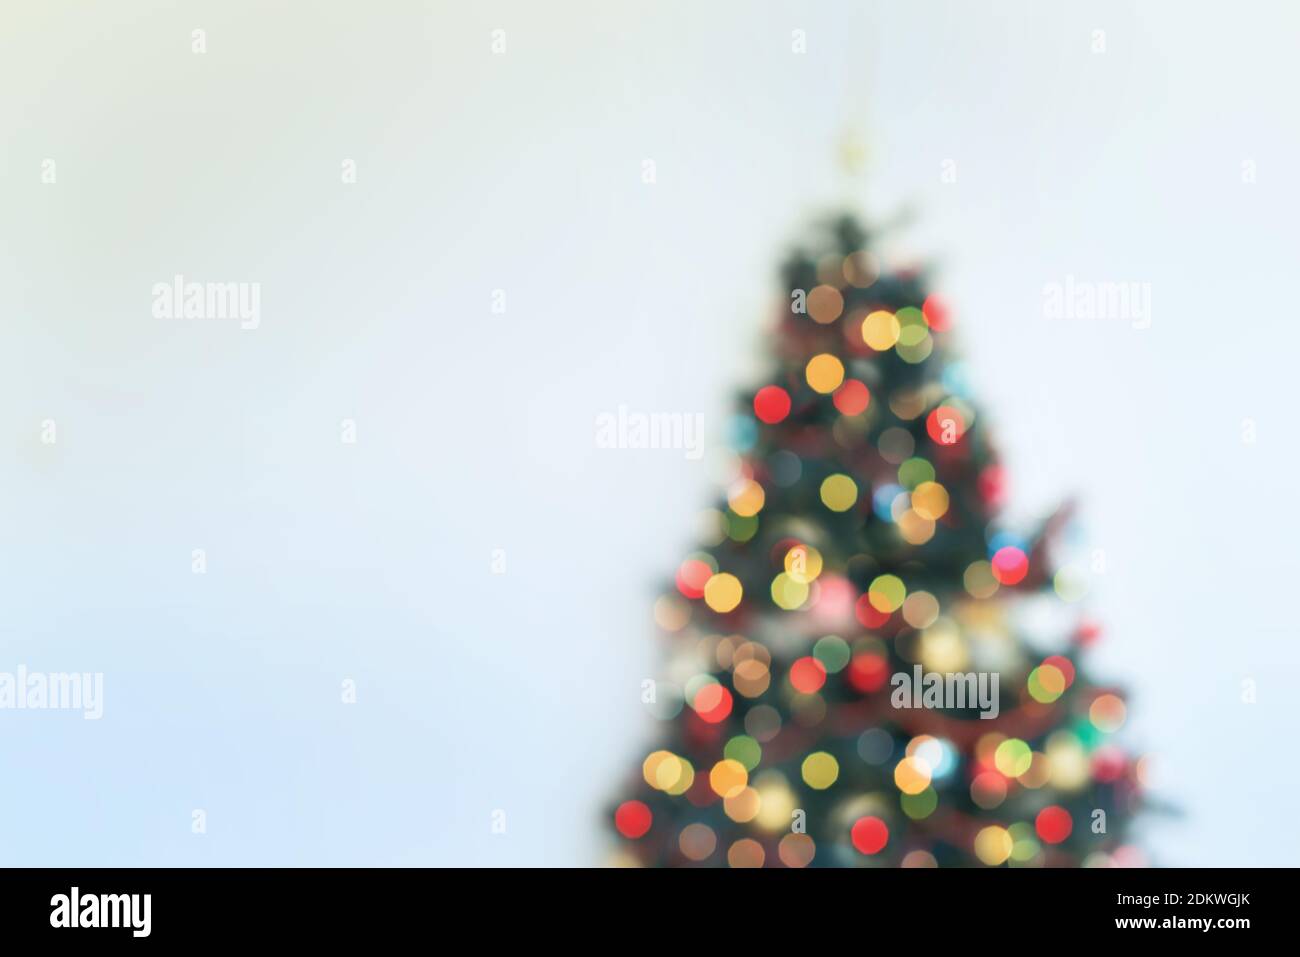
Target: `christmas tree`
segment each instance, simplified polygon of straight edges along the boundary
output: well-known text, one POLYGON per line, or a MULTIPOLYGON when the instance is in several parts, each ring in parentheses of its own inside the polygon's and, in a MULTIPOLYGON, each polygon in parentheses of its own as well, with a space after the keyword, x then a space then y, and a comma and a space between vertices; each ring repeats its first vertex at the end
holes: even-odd
POLYGON ((1126 717, 1122 697, 1089 681, 1080 658, 1098 630, 1074 611, 1077 583, 1051 566, 1065 511, 1022 534, 997 525, 1005 476, 948 346, 951 313, 918 270, 882 270, 864 229, 850 216, 821 229, 814 249, 795 252, 786 265, 772 376, 745 394, 733 430, 740 474, 709 518, 701 549, 685 557, 654 613, 670 649, 662 680, 646 681, 644 697, 662 732, 612 814, 620 862, 646 865, 783 866, 1068 866, 1136 863, 1139 855, 1123 838, 1138 799, 1142 767, 1108 739, 1126 717), (1066 615, 1033 614, 1046 601, 1066 615))

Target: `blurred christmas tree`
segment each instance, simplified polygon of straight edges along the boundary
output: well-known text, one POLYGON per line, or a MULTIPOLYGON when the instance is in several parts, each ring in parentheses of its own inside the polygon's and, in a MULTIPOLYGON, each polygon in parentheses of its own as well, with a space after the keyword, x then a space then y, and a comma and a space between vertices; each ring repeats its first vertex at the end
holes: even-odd
POLYGON ((1097 631, 1070 610, 1078 583, 1049 565, 1065 512, 1023 537, 994 525, 1005 482, 989 434, 980 424, 956 364, 943 354, 951 315, 917 271, 882 274, 865 232, 851 217, 832 223, 818 250, 796 252, 783 271, 790 302, 782 307, 772 377, 745 400, 735 426, 740 475, 710 519, 706 540, 679 567, 674 587, 656 603, 656 619, 671 646, 666 680, 647 682, 645 699, 665 731, 613 815, 623 862, 657 865, 1073 866, 1137 863, 1123 836, 1138 799, 1141 766, 1106 739, 1124 722, 1125 705, 1115 692, 1089 683, 1078 658, 1097 631), (1041 615, 1043 601, 1066 614, 1041 615))

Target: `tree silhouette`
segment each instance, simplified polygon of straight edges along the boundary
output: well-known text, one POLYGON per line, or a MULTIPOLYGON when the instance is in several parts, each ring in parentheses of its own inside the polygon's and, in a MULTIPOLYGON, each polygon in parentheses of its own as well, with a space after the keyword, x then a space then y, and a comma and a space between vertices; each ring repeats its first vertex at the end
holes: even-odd
POLYGON ((881 271, 867 232, 850 216, 821 226, 814 248, 794 251, 781 273, 788 296, 772 340, 772 375, 746 394, 733 431, 742 466, 699 549, 682 560, 672 587, 656 603, 656 620, 669 646, 664 676, 646 684, 645 702, 660 722, 660 735, 613 814, 622 862, 658 865, 783 866, 1059 866, 1129 863, 1137 854, 1122 838, 1138 801, 1140 767, 1107 739, 1124 721, 1125 706, 1116 691, 1090 684, 1079 658, 1097 630, 1070 612, 1055 633, 1039 633, 1023 611, 1034 603, 1075 597, 1051 566, 1053 544, 1069 513, 1065 508, 1026 535, 996 525, 1005 479, 989 434, 946 347, 952 317, 921 271, 881 271))

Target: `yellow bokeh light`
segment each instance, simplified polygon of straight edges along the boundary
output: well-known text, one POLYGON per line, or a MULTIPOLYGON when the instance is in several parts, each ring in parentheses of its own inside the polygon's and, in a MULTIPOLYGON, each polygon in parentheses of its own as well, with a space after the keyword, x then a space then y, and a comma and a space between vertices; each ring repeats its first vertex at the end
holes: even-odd
POLYGON ((728 504, 732 511, 737 515, 748 518, 757 514, 763 507, 765 503, 765 493, 763 487, 758 483, 750 479, 744 479, 732 486, 728 493, 728 504))
POLYGON ((1005 828, 996 825, 986 827, 980 830, 975 838, 974 849, 976 855, 985 865, 996 866, 1005 862, 1010 856, 1014 847, 1014 842, 1010 834, 1005 828))
POLYGON ((932 778, 932 770, 929 764, 919 757, 909 756, 901 760, 895 768, 894 776, 895 784, 904 794, 917 795, 925 791, 930 785, 932 778))
POLYGON ((930 627, 923 630, 917 651, 921 662, 928 671, 952 672, 964 670, 969 661, 969 651, 968 644, 961 631, 952 619, 941 616, 930 627))
POLYGON ((906 588, 901 579, 893 575, 881 575, 873 580, 868 591, 868 598, 871 605, 878 611, 886 613, 891 613, 897 610, 903 603, 906 597, 906 588))
POLYGON ((994 758, 994 764, 998 771, 1008 777, 1015 778, 1029 770, 1032 760, 1032 752, 1029 746, 1025 741, 1015 738, 1009 738, 998 745, 994 758))
POLYGON ((834 784, 839 774, 839 766, 837 760, 827 752, 815 752, 807 757, 802 763, 801 772, 803 779, 808 786, 816 790, 824 790, 834 784))
POLYGON ((1050 664, 1044 664, 1032 670, 1027 679, 1027 687, 1030 694, 1035 700, 1041 703, 1049 703, 1055 701, 1066 690, 1066 681, 1063 672, 1055 666, 1050 664))
POLYGON ((724 810, 728 817, 739 823, 746 823, 757 817, 761 809, 761 795, 754 787, 746 787, 740 792, 724 799, 724 810))
POLYGON ((810 588, 808 584, 797 581, 784 572, 777 575, 774 579, 771 586, 771 596, 775 604, 784 610, 792 611, 801 607, 809 597, 810 588))
POLYGON ((898 341, 901 330, 901 326, 896 316, 891 312, 884 310, 878 310, 867 315, 863 322, 862 329, 862 336, 865 343, 874 350, 882 352, 892 348, 898 341))
POLYGON ((853 507, 857 500, 858 494, 858 488, 855 482, 846 475, 836 473, 827 477, 822 483, 820 489, 821 500, 831 510, 837 512, 843 512, 853 507))
POLYGON ((921 483, 912 491, 911 504, 913 510, 922 517, 933 521, 942 517, 947 511, 949 507, 949 496, 947 490, 939 483, 931 481, 921 483))
POLYGON ((809 584, 819 576, 823 568, 823 558, 817 549, 801 544, 793 547, 787 552, 784 561, 784 567, 787 574, 795 581, 805 584, 809 584))
POLYGON ((845 374, 844 366, 836 356, 828 353, 823 353, 813 357, 807 364, 805 372, 806 379, 810 387, 818 393, 827 394, 834 392, 843 382, 845 374))
POLYGON ((761 829, 773 833, 789 829, 796 806, 796 797, 780 773, 774 770, 762 772, 755 780, 755 785, 760 797, 760 806, 755 822, 761 829))
POLYGON ((735 576, 728 573, 721 573, 711 576, 705 586, 704 597, 706 604, 714 611, 720 613, 726 613, 731 611, 739 605, 743 595, 743 588, 739 580, 735 576))
POLYGON ((1091 778, 1090 762, 1087 753, 1079 739, 1069 731, 1058 731, 1050 735, 1046 743, 1045 750, 1049 765, 1049 781, 1052 786, 1066 792, 1080 790, 1088 784, 1091 778))
POLYGON ((723 759, 715 764, 710 772, 709 778, 710 786, 714 792, 725 799, 739 795, 748 786, 748 772, 742 763, 733 759, 723 759))
POLYGON ((659 790, 664 790, 676 783, 682 772, 681 759, 667 751, 659 750, 650 754, 643 763, 643 777, 650 786, 659 790))
POLYGON ((908 508, 897 518, 897 524, 900 534, 909 544, 918 545, 926 543, 933 537, 936 526, 933 520, 922 516, 917 512, 908 508))

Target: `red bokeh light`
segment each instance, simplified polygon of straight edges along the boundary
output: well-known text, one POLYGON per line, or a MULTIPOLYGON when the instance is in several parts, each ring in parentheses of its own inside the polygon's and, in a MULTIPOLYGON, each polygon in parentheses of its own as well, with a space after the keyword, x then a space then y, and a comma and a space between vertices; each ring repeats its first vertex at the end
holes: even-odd
POLYGON ((966 426, 963 416, 954 408, 950 406, 939 406, 931 412, 927 418, 926 425, 927 431, 931 439, 940 446, 952 446, 958 444, 965 433, 966 426))
POLYGON ((806 694, 815 693, 823 687, 826 681, 826 670, 820 661, 812 657, 802 657, 794 662, 790 669, 789 675, 791 683, 797 691, 806 694))
POLYGON ((1028 558, 1022 550, 1014 546, 1006 546, 996 551, 991 560, 993 576, 1003 585, 1016 585, 1026 577, 1029 567, 1028 558))
POLYGON ((703 596, 705 585, 713 573, 713 569, 704 561, 693 559, 682 562, 678 570, 676 578, 676 585, 680 593, 689 599, 698 599, 703 596))
POLYGON ((1046 844, 1058 844, 1067 839, 1072 830, 1072 819, 1068 811, 1058 805, 1051 805, 1041 810, 1037 816, 1035 823, 1035 828, 1038 835, 1046 844))
POLYGON ((701 719, 711 724, 716 724, 726 719, 731 713, 733 702, 732 694, 720 684, 709 684, 698 690, 693 703, 693 707, 701 719))
POLYGON ((872 816, 868 816, 858 819, 851 828, 851 839, 854 847, 860 852, 867 855, 875 854, 884 848, 888 841, 889 833, 886 824, 879 818, 872 816))
POLYGON ((630 800, 621 804, 617 809, 615 815, 615 825, 621 835, 629 839, 638 839, 648 832, 652 823, 652 813, 646 804, 637 800, 630 800))
POLYGON ((786 418, 791 408, 791 399, 788 393, 778 386, 770 385, 760 389, 754 397, 753 404, 755 415, 766 424, 776 424, 786 418))
POLYGON ((888 665, 884 657, 870 653, 862 653, 853 657, 847 669, 846 676, 848 684, 860 693, 868 693, 878 690, 884 685, 888 675, 888 665))
POLYGON ((869 404, 871 396, 868 387, 859 380, 849 379, 843 383, 833 396, 833 401, 838 411, 845 415, 857 415, 865 411, 869 404))

